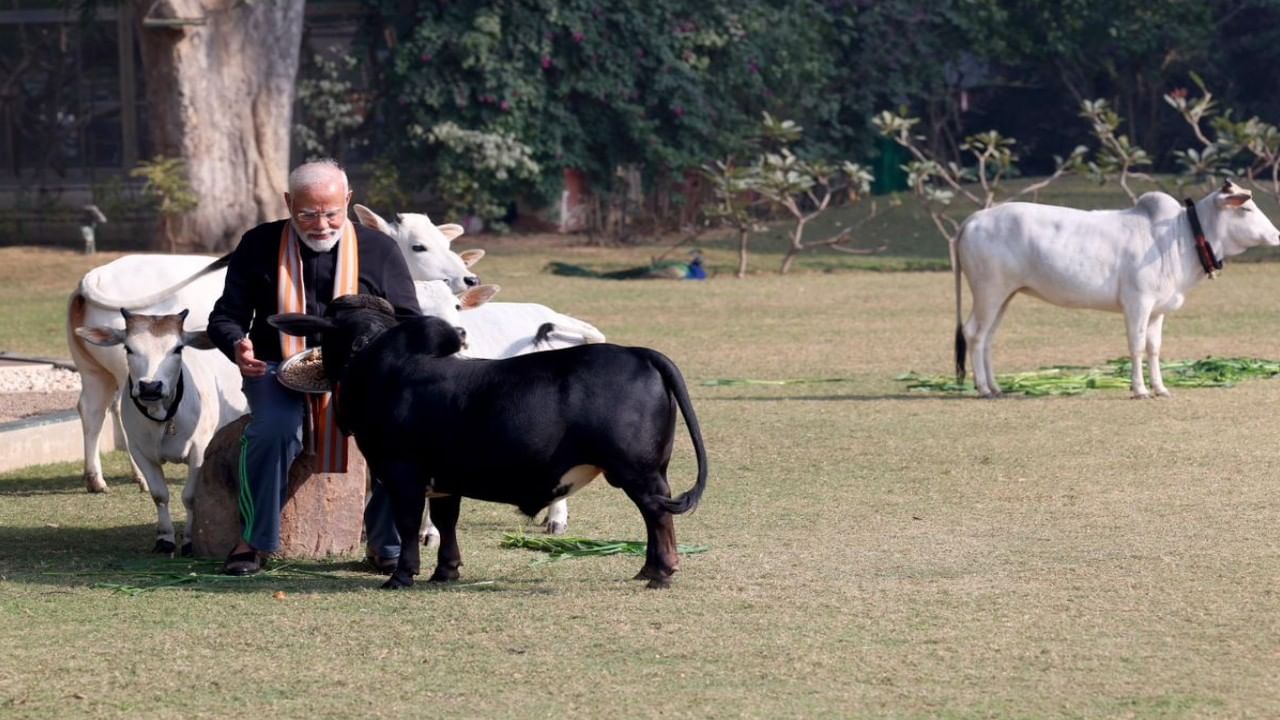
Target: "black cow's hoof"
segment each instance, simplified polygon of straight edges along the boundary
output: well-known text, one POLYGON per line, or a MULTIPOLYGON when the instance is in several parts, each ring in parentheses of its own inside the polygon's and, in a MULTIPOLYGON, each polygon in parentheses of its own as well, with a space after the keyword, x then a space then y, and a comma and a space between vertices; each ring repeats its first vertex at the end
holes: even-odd
POLYGON ((189 558, 194 556, 193 547, 192 542, 185 542, 181 547, 180 553, 181 557, 185 558, 189 558))
POLYGON ((166 540, 158 539, 153 549, 153 553, 172 556, 175 552, 176 546, 173 542, 166 540))
POLYGON ((436 583, 443 583, 456 581, 460 578, 460 574, 457 570, 453 570, 437 567, 429 579, 429 582, 436 583))
POLYGON ((665 573, 646 564, 634 577, 635 580, 658 580, 670 578, 670 573, 665 573))
POLYGON ((670 588, 672 583, 671 578, 667 577, 660 578, 656 577, 650 579, 646 585, 646 589, 665 589, 670 588))
POLYGON ((381 589, 388 590, 397 590, 410 588, 414 583, 412 576, 405 577, 397 573, 391 576, 388 580, 381 585, 381 589))

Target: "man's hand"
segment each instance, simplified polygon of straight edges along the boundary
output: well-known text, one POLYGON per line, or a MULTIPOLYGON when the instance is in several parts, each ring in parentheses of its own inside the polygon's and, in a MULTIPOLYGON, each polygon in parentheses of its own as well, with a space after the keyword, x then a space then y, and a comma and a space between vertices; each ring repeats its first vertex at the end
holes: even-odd
POLYGON ((267 371, 267 364, 263 361, 254 358, 253 345, 249 338, 245 337, 235 343, 234 347, 235 353, 235 361, 243 377, 250 378, 256 378, 264 376, 267 371))

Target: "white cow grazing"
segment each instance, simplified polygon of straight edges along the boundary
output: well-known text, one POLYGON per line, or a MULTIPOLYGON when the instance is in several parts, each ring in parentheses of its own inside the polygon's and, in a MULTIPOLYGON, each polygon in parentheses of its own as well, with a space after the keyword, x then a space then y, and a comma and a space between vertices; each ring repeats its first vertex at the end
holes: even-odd
POLYGON ((463 233, 463 228, 455 224, 436 226, 426 214, 410 213, 396 214, 396 222, 388 222, 365 206, 356 203, 354 210, 360 223, 374 228, 395 239, 407 262, 413 281, 445 280, 454 294, 461 294, 465 289, 479 284, 479 278, 468 269, 483 256, 483 251, 469 251, 466 258, 451 250, 450 243, 463 233))
POLYGON ((1145 193, 1130 210, 1090 211, 1027 203, 1010 203, 977 212, 968 219, 950 250, 955 274, 957 332, 955 344, 958 379, 963 380, 967 345, 971 349, 976 388, 984 398, 1000 395, 991 359, 992 339, 1011 297, 1021 291, 1060 306, 1123 312, 1133 369, 1131 387, 1134 398, 1150 398, 1142 373, 1142 353, 1146 351, 1152 388, 1157 395, 1169 396, 1161 376, 1159 361, 1164 315, 1181 307, 1186 293, 1208 274, 1201 261, 1192 227, 1197 217, 1215 259, 1235 256, 1254 246, 1280 246, 1280 232, 1254 204, 1249 191, 1229 181, 1194 204, 1194 214, 1166 193, 1145 193), (974 304, 969 318, 961 324, 961 273, 967 276, 974 304))
MULTIPOLYGON (((437 281, 415 283, 421 309, 424 315, 434 315, 465 331, 465 348, 462 355, 482 359, 499 359, 545 350, 606 341, 605 336, 591 324, 533 303, 492 303, 488 301, 501 289, 495 285, 481 285, 467 290, 459 297, 453 295, 445 283, 437 281)), ((544 525, 549 534, 562 534, 567 530, 568 516, 567 500, 560 499, 550 505, 544 525)), ((438 538, 438 532, 428 517, 423 524, 422 541, 438 538)))
POLYGON ((169 509, 169 494, 163 471, 163 462, 182 462, 189 467, 182 498, 188 514, 183 555, 189 554, 192 517, 191 502, 195 494, 206 447, 217 430, 248 412, 247 402, 241 390, 238 371, 229 385, 219 369, 233 366, 213 345, 205 332, 184 331, 187 310, 175 314, 157 315, 133 314, 121 309, 125 329, 104 326, 78 327, 74 333, 94 345, 105 347, 123 346, 127 359, 129 378, 122 414, 130 456, 143 473, 159 514, 155 552, 173 554, 177 544, 169 509))
MULTIPOLYGON (((107 486, 103 479, 98 449, 102 428, 109 409, 119 423, 121 392, 129 373, 124 352, 118 347, 100 347, 86 343, 73 331, 80 326, 101 326, 124 330, 120 308, 145 311, 154 314, 170 314, 188 308, 191 326, 203 326, 216 299, 221 295, 225 278, 225 267, 219 258, 195 255, 126 255, 88 272, 70 297, 67 322, 68 345, 71 357, 81 377, 81 390, 77 408, 81 419, 84 447, 84 479, 88 492, 106 492, 107 486)), ((239 376, 235 366, 227 361, 227 368, 218 371, 227 379, 239 376)), ((135 480, 146 490, 146 481, 135 465, 135 480)))

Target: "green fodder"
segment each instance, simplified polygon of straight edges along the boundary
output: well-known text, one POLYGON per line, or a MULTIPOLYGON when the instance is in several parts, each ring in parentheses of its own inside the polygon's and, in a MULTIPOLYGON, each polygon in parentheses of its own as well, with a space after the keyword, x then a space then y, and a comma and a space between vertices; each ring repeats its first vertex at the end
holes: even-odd
MULTIPOLYGON (((548 553, 548 557, 535 560, 533 564, 557 561, 570 558, 595 557, 614 555, 625 555, 644 556, 647 547, 645 542, 601 540, 569 536, 531 536, 520 533, 505 533, 501 545, 505 548, 519 548, 548 553)), ((709 546, 678 545, 677 552, 686 555, 707 552, 709 546)))
MULTIPOLYGON (((1030 396, 1077 395, 1090 390, 1129 389, 1132 363, 1127 357, 1109 360, 1106 365, 1095 367, 1069 366, 1053 366, 1033 371, 996 376, 1004 393, 1016 393, 1030 396)), ((1280 361, 1246 358, 1221 358, 1209 357, 1202 360, 1162 362, 1161 367, 1166 387, 1186 388, 1230 387, 1241 380, 1270 378, 1280 373, 1280 361)), ((914 392, 966 393, 976 391, 971 382, 956 383, 954 377, 921 375, 914 372, 908 372, 894 377, 898 381, 908 383, 907 390, 914 392)))

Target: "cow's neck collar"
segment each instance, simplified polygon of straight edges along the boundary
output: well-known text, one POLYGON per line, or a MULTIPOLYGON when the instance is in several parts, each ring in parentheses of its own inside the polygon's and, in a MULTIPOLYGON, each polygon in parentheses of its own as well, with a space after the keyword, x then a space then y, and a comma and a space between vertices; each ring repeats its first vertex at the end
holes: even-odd
MULTIPOLYGON (((171 403, 165 410, 165 414, 163 418, 158 418, 151 415, 145 405, 139 401, 137 397, 130 392, 130 396, 137 409, 148 419, 158 423, 165 423, 172 419, 176 412, 183 397, 184 391, 184 383, 185 373, 180 370, 177 384, 173 399, 171 403)), ((131 375, 128 376, 128 387, 133 388, 133 381, 131 375)))
POLYGON ((1221 260, 1216 255, 1213 249, 1207 240, 1198 216, 1195 204, 1191 199, 1185 199, 1184 203, 1187 210, 1187 215, 1191 228, 1199 261, 1206 274, 1212 279, 1216 277, 1223 265, 1221 260))

